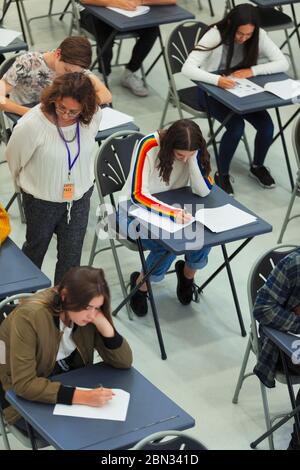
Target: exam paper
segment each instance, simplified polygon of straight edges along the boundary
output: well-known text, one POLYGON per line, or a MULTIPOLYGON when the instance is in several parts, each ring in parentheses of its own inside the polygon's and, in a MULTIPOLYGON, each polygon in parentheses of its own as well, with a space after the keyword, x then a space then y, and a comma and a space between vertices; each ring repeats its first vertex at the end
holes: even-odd
POLYGON ((127 114, 121 112, 109 107, 106 107, 102 109, 102 116, 99 128, 99 131, 103 131, 108 129, 126 124, 133 121, 134 119, 133 117, 127 114))
POLYGON ((300 81, 289 79, 288 79, 280 81, 266 83, 264 87, 265 91, 267 91, 278 96, 283 99, 286 100, 300 96, 300 81))
POLYGON ((1 47, 5 47, 15 40, 16 38, 22 34, 22 33, 17 31, 0 28, 0 45, 1 47))
MULTIPOLYGON (((68 405, 56 404, 54 408, 53 414, 56 415, 68 416, 85 418, 98 419, 108 420, 125 421, 129 404, 130 394, 122 389, 113 389, 115 396, 109 402, 104 405, 100 407, 95 407, 84 405, 68 405)), ((85 390, 91 390, 86 388, 76 387, 85 390)))
POLYGON ((200 209, 196 212, 195 217, 196 221, 200 222, 208 228, 213 232, 217 233, 229 230, 248 224, 252 223, 257 221, 257 218, 230 204, 226 204, 226 205, 215 208, 206 208, 200 209))
POLYGON ((106 7, 118 13, 131 18, 134 17, 147 13, 150 9, 150 7, 148 6, 137 6, 135 10, 127 10, 119 8, 111 7, 106 7))
POLYGON ((192 224, 195 220, 193 217, 188 223, 184 224, 179 224, 171 220, 169 217, 161 216, 153 211, 148 211, 142 208, 138 207, 129 211, 129 214, 137 218, 145 221, 152 225, 157 227, 170 233, 173 233, 182 229, 192 224))
POLYGON ((227 89, 226 91, 227 91, 239 97, 244 97, 260 93, 266 91, 262 87, 258 85, 247 79, 239 79, 231 77, 234 80, 236 84, 234 88, 227 89))

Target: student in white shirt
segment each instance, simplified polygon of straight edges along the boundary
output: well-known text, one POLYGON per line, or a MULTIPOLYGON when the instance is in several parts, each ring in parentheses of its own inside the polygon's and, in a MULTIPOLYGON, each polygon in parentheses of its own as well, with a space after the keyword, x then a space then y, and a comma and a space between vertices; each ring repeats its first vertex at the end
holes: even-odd
MULTIPOLYGON (((266 32, 259 27, 260 23, 259 9, 249 4, 241 4, 232 9, 227 16, 204 32, 197 45, 190 54, 182 68, 182 72, 190 79, 215 85, 225 89, 229 89, 235 87, 234 78, 249 78, 259 75, 271 74, 286 71, 289 65, 283 54, 268 36, 266 32), (267 63, 259 63, 262 59, 266 59, 267 63), (212 73, 221 70, 222 74, 212 73)), ((273 140, 274 125, 269 114, 266 110, 242 115, 234 114, 225 125, 226 130, 222 137, 219 150, 219 165, 222 176, 215 174, 215 180, 228 194, 233 194, 229 171, 231 161, 242 136, 244 132, 245 120, 249 122, 257 131, 255 141, 253 163, 248 174, 257 180, 259 184, 265 188, 271 188, 275 187, 275 182, 269 171, 264 165, 265 158, 273 140)), ((209 107, 212 117, 222 122, 231 111, 221 103, 209 96, 209 107)), ((199 100, 201 107, 206 108, 206 102, 204 92, 199 89, 199 100)))
MULTIPOLYGON (((131 199, 133 203, 182 224, 190 220, 191 215, 184 210, 167 204, 157 199, 153 194, 183 187, 190 185, 194 193, 205 198, 210 192, 213 182, 209 175, 210 171, 210 159, 203 136, 199 127, 194 121, 183 119, 172 124, 168 129, 154 132, 143 138, 139 143, 133 156, 130 172, 123 190, 126 199, 131 199)), ((206 266, 210 248, 203 248, 197 251, 186 251, 185 260, 176 261, 175 268, 178 280, 177 289, 178 300, 184 305, 188 305, 192 301, 193 293, 193 282, 196 271, 206 266)), ((157 263, 163 255, 166 255, 163 262, 158 265, 151 275, 151 281, 160 282, 177 256, 166 251, 155 239, 142 239, 143 246, 151 252, 145 261, 148 269, 157 263)), ((144 283, 139 290, 131 297, 130 306, 137 316, 143 316, 147 314, 147 288, 144 283)), ((142 273, 134 272, 130 276, 131 290, 142 280, 142 273)), ((119 210, 119 223, 130 224, 129 220, 122 219, 122 210, 119 210)), ((130 237, 130 225, 128 229, 130 237)))
POLYGON ((90 200, 93 189, 94 174, 93 165, 96 146, 95 137, 98 131, 101 118, 101 110, 98 106, 94 87, 89 77, 82 73, 74 72, 57 77, 51 86, 45 89, 41 98, 41 104, 35 107, 19 120, 12 134, 6 150, 6 156, 15 184, 21 188, 23 195, 23 202, 26 220, 26 241, 23 247, 24 253, 40 268, 53 234, 56 233, 58 254, 55 275, 55 285, 59 282, 70 267, 80 265, 81 251, 88 220, 90 200))

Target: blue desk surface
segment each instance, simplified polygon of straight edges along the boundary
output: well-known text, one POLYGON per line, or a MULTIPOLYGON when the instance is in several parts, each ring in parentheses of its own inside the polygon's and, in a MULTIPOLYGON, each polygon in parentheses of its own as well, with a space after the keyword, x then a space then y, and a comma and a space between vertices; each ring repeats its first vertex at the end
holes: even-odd
POLYGON ((195 18, 194 14, 176 5, 156 6, 151 6, 150 10, 148 13, 131 18, 125 16, 103 7, 85 5, 86 10, 99 19, 103 21, 119 32, 131 31, 142 28, 147 28, 164 24, 173 23, 195 18))
MULTIPOLYGON (((294 104, 292 100, 284 100, 269 92, 264 92, 253 95, 240 98, 225 90, 217 86, 207 84, 200 82, 196 82, 199 87, 213 97, 233 111, 238 114, 249 113, 267 109, 276 108, 289 105, 294 104)), ((250 80, 262 87, 267 83, 283 80, 290 78, 286 73, 278 73, 276 74, 259 76, 251 78, 250 80)))
MULTIPOLYGON (((203 246, 210 247, 226 244, 232 242, 243 239, 251 238, 255 236, 270 232, 272 231, 272 226, 259 217, 221 189, 216 185, 214 185, 209 195, 202 198, 192 193, 190 188, 182 188, 154 195, 164 202, 171 204, 178 203, 185 206, 194 214, 196 210, 201 207, 195 207, 200 204, 207 208, 212 208, 221 206, 226 204, 230 204, 244 211, 257 217, 257 221, 247 225, 220 233, 213 233, 204 226, 204 244, 203 238, 199 236, 199 230, 203 229, 202 225, 196 222, 185 228, 183 232, 181 231, 174 234, 169 233, 165 234, 156 227, 150 227, 151 235, 159 239, 161 244, 165 246, 167 250, 177 254, 176 255, 182 254, 189 250, 200 250, 203 246)), ((146 222, 140 221, 141 227, 147 229, 146 222)), ((141 233, 145 234, 148 232, 144 231, 141 233)), ((121 226, 120 233, 123 233, 121 226)))
POLYGON ((252 2, 253 3, 259 6, 264 7, 273 7, 282 5, 286 5, 300 3, 300 0, 251 0, 252 2))
POLYGON ((79 418, 53 415, 54 405, 31 402, 17 397, 13 391, 9 391, 6 395, 7 399, 40 434, 57 449, 83 450, 106 450, 131 447, 137 442, 151 433, 171 429, 181 430, 193 427, 195 423, 194 419, 165 395, 134 368, 124 370, 112 368, 103 364, 97 364, 84 368, 75 370, 71 372, 57 376, 56 379, 67 385, 86 387, 92 387, 100 383, 105 387, 122 388, 130 393, 130 398, 126 421, 117 421, 79 418))
POLYGON ((264 334, 286 354, 290 357, 295 353, 296 349, 300 349, 300 338, 288 333, 282 332, 273 328, 263 326, 263 330, 264 334), (296 340, 299 344, 294 344, 296 340))
POLYGON ((0 53, 4 54, 10 52, 18 52, 24 50, 28 50, 28 45, 22 40, 18 38, 16 38, 16 39, 6 46, 0 46, 0 53))
POLYGON ((0 299, 12 295, 23 292, 29 292, 48 287, 52 284, 50 281, 15 244, 13 241, 8 238, 4 243, 0 249, 0 299))

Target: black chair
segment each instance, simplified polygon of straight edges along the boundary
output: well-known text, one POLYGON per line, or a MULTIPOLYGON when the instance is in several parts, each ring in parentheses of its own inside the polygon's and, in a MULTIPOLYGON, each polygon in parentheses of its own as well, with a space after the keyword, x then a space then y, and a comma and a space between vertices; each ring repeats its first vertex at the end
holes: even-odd
POLYGON ((154 451, 152 452, 161 451, 178 450, 185 451, 196 450, 200 451, 208 450, 204 445, 193 437, 185 433, 185 432, 169 430, 167 431, 163 431, 151 434, 137 443, 131 450, 137 450, 154 451))
MULTIPOLYGON (((5 407, 9 405, 5 399, 5 393, 0 382, 0 433, 2 437, 5 449, 7 450, 11 450, 8 435, 10 433, 20 442, 27 448, 32 448, 31 440, 27 433, 22 431, 17 427, 13 425, 5 423, 4 411, 5 407)), ((16 308, 18 300, 32 295, 24 292, 23 294, 19 294, 8 297, 0 302, 0 324, 13 309, 14 306, 16 308)), ((49 446, 49 443, 40 437, 35 439, 37 449, 47 447, 49 446)), ((5 357, 0 357, 0 363, 5 363, 5 357)))
POLYGON ((300 214, 296 214, 291 217, 291 213, 296 197, 296 196, 300 196, 300 116, 294 124, 292 132, 292 141, 295 155, 298 169, 297 176, 294 188, 292 193, 287 211, 283 222, 278 241, 278 243, 281 243, 288 224, 292 220, 300 217, 300 214))
MULTIPOLYGON (((236 405, 238 402, 239 394, 245 379, 255 374, 253 372, 245 373, 251 351, 258 357, 260 349, 259 337, 257 323, 253 315, 253 308, 258 290, 263 286, 272 270, 280 260, 299 247, 292 245, 283 245, 281 246, 275 246, 259 257, 252 267, 249 274, 247 287, 248 293, 248 300, 251 319, 250 329, 248 341, 234 394, 232 401, 236 405)), ((285 415, 286 413, 270 417, 269 407, 266 388, 263 383, 259 380, 267 430, 271 429, 274 420, 278 419, 285 415)), ((277 371, 275 379, 280 383, 286 384, 286 377, 281 371, 277 371)), ((294 375, 292 378, 292 384, 300 384, 300 376, 294 375)), ((270 449, 274 449, 273 434, 268 437, 270 449)))
MULTIPOLYGON (((113 238, 119 238, 116 232, 109 237, 110 246, 98 249, 97 251, 99 223, 104 223, 105 229, 108 229, 105 222, 107 214, 105 207, 105 198, 108 197, 113 208, 117 209, 114 194, 122 189, 129 173, 132 154, 137 143, 143 136, 143 134, 133 131, 128 130, 115 133, 103 142, 95 159, 95 179, 99 197, 101 213, 99 217, 92 245, 89 261, 90 267, 93 263, 96 255, 111 248, 124 299, 127 295, 127 291, 116 248, 124 246, 133 251, 138 251, 137 244, 128 239, 121 239, 120 244, 116 244, 113 238)), ((130 307, 127 303, 126 306, 129 318, 132 319, 130 307)))

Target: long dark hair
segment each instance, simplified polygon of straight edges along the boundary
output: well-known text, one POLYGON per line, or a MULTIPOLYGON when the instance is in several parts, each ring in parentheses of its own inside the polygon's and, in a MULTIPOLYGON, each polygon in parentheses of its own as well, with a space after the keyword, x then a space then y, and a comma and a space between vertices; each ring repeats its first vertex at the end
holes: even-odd
POLYGON ((51 85, 44 89, 41 96, 41 110, 55 117, 56 116, 55 105, 56 101, 65 97, 71 98, 79 102, 83 108, 78 118, 79 122, 86 125, 90 123, 97 109, 97 101, 95 89, 91 81, 87 75, 81 72, 74 72, 61 75, 55 78, 51 85))
POLYGON ((94 297, 103 296, 104 300, 101 310, 107 319, 112 323, 111 314, 111 300, 109 288, 105 278, 103 270, 87 266, 75 267, 68 270, 59 284, 54 288, 47 289, 32 296, 25 299, 22 304, 38 303, 51 309, 54 315, 59 315, 60 313, 69 311, 78 312, 86 308, 94 297), (62 291, 64 291, 64 300, 62 300, 62 291))
POLYGON ((158 166, 160 176, 164 182, 169 183, 170 175, 172 171, 174 160, 174 150, 183 150, 188 151, 199 150, 200 152, 201 163, 205 177, 208 176, 211 170, 210 163, 210 156, 207 149, 205 140, 199 127, 194 121, 187 119, 175 121, 167 130, 159 131, 160 137, 160 149, 158 155, 158 166))
POLYGON ((259 8, 249 4, 242 4, 235 7, 220 21, 212 25, 201 34, 200 40, 208 30, 216 26, 220 32, 221 38, 221 42, 212 48, 207 48, 200 45, 196 46, 194 50, 210 51, 218 47, 223 44, 228 46, 228 52, 226 60, 225 73, 227 74, 236 69, 249 68, 252 66, 257 64, 258 56, 259 35, 260 17, 259 8), (238 27, 251 23, 255 28, 251 37, 244 44, 244 56, 242 61, 233 68, 230 67, 234 49, 235 37, 238 27))

